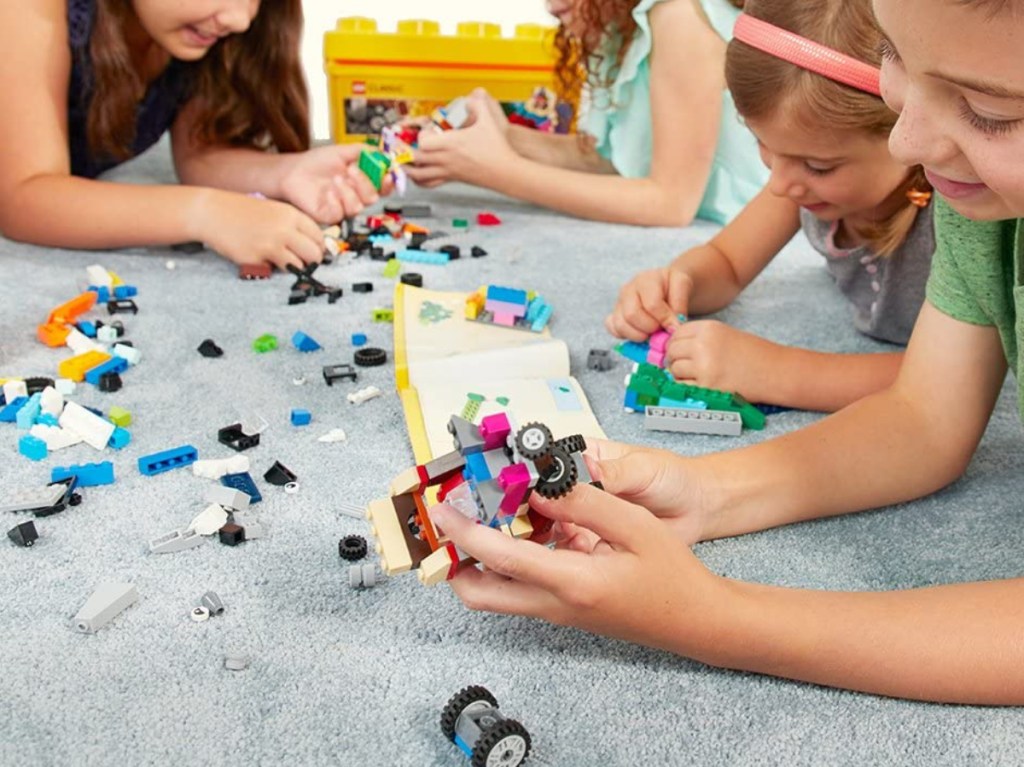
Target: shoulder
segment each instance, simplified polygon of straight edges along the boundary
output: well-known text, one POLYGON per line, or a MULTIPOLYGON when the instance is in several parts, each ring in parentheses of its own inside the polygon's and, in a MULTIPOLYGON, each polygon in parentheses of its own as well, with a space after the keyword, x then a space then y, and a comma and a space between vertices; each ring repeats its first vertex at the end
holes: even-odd
POLYGON ((977 221, 969 219, 958 213, 941 197, 937 197, 934 206, 934 224, 935 236, 940 249, 970 257, 978 258, 980 250, 992 250, 999 249, 1008 233, 1015 232, 1017 228, 1017 221, 977 221))
MULTIPOLYGON (((724 68, 725 43, 705 17, 697 0, 661 0, 651 7, 648 16, 652 66, 656 66, 658 60, 668 61, 673 68, 684 62, 706 61, 717 69, 724 68)), ((676 72, 678 76, 687 77, 687 72, 676 72)))

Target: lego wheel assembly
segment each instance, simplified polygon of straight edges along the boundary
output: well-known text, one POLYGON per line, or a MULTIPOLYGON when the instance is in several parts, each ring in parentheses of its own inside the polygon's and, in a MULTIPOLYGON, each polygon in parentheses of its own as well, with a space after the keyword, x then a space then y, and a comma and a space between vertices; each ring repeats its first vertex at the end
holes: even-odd
POLYGON ((442 731, 449 740, 455 741, 457 723, 460 716, 469 710, 482 710, 488 708, 498 708, 497 699, 483 686, 469 686, 456 693, 448 702, 443 709, 440 723, 442 731))
POLYGON ((548 427, 540 423, 533 422, 525 425, 518 431, 515 437, 516 449, 523 458, 529 460, 536 460, 545 456, 550 450, 554 442, 551 432, 548 427))
MULTIPOLYGON (((576 483, 578 476, 577 467, 572 457, 563 447, 551 447, 540 477, 534 490, 544 498, 555 499, 563 496, 570 492, 576 483)), ((537 465, 540 469, 540 461, 537 465)))
POLYGON ((524 761, 529 752, 531 743, 529 734, 523 725, 514 720, 506 719, 483 729, 479 738, 474 746, 471 764, 475 767, 515 767, 524 761))
POLYGON ((440 724, 444 734, 470 756, 473 767, 519 767, 528 755, 531 745, 531 738, 525 727, 517 721, 505 717, 500 713, 496 699, 487 689, 481 686, 470 686, 461 690, 450 699, 443 710, 440 724))

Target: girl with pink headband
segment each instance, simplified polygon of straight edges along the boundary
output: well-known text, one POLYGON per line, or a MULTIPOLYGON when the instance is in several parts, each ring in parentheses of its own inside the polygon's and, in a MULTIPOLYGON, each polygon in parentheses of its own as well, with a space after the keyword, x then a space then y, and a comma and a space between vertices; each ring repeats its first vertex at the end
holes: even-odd
POLYGON ((752 0, 737 21, 726 59, 726 78, 738 111, 759 141, 762 158, 772 174, 766 187, 710 242, 682 254, 668 266, 639 274, 622 289, 616 307, 605 323, 611 334, 639 342, 661 327, 673 332, 665 360, 676 379, 739 393, 751 401, 831 412, 892 383, 899 369, 903 350, 856 354, 828 353, 783 345, 714 320, 678 321, 677 315, 709 315, 729 305, 800 230, 822 256, 838 288, 851 305, 854 325, 861 333, 888 344, 905 345, 924 299, 924 288, 934 247, 929 187, 919 168, 908 169, 890 156, 886 142, 897 117, 879 97, 879 35, 868 0, 797 3, 787 0, 752 0))
MULTIPOLYGON (((961 507, 909 505, 887 513, 902 517, 904 535, 921 537, 914 561, 893 563, 902 586, 892 591, 826 591, 740 581, 711 572, 691 551, 693 543, 910 501, 934 492, 963 476, 996 404, 1008 369, 1016 374, 1017 408, 1024 417, 1024 94, 1024 0, 874 0, 874 10, 884 34, 881 92, 899 117, 890 139, 892 154, 910 165, 920 163, 938 193, 935 214, 936 251, 922 309, 896 383, 805 429, 748 448, 692 458, 605 442, 591 446, 592 474, 605 487, 579 486, 564 500, 531 499, 531 506, 563 527, 561 546, 554 551, 476 524, 441 504, 431 514, 453 543, 488 567, 464 570, 451 583, 461 600, 476 609, 527 615, 674 652, 709 664, 887 696, 976 705, 1024 705, 1024 579, 1020 575, 1020 494, 977 493, 985 472, 963 478, 955 491, 961 507), (942 538, 944 528, 975 537, 973 550, 942 538), (948 574, 958 566, 978 573, 976 582, 950 583, 948 574)), ((989 442, 993 465, 1005 477, 1020 473, 1020 448, 989 442)), ((858 561, 850 577, 871 582, 877 574, 863 567, 877 558, 858 561)), ((793 3, 830 14, 839 3, 793 3)), ((877 515, 849 524, 878 525, 877 515)), ((832 17, 828 29, 843 33, 832 17)))

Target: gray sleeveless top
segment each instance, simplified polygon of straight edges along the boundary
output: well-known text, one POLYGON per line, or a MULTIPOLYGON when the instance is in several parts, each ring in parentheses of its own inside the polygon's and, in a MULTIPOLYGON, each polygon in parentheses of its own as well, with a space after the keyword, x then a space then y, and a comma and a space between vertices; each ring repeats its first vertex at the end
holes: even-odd
POLYGON ((859 332, 879 340, 897 344, 906 344, 925 297, 925 287, 935 246, 932 205, 920 210, 905 241, 893 255, 882 258, 866 247, 842 249, 835 246, 833 238, 838 224, 820 220, 803 209, 800 213, 802 229, 814 249, 825 257, 827 267, 837 286, 853 306, 854 324, 859 332))
MULTIPOLYGON (((89 42, 96 13, 95 0, 68 0, 67 11, 69 42, 72 58, 68 98, 68 115, 69 149, 72 175, 93 178, 123 161, 107 156, 94 156, 89 148, 86 131, 86 120, 93 93, 93 68, 89 53, 89 42)), ((132 156, 137 156, 153 145, 173 123, 179 109, 188 98, 189 86, 188 68, 184 62, 172 59, 165 71, 150 84, 137 111, 135 139, 132 148, 132 156)))

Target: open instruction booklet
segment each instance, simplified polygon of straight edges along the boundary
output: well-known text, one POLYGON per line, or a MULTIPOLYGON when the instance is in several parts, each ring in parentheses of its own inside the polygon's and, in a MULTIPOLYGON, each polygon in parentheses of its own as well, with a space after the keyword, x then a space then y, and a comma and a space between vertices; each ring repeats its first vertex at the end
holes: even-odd
POLYGON ((565 343, 551 336, 547 329, 540 333, 467 320, 464 306, 469 293, 432 291, 398 283, 394 298, 394 343, 397 384, 416 461, 422 463, 455 449, 446 425, 454 413, 477 423, 484 415, 507 411, 520 426, 532 420, 547 424, 556 439, 573 434, 594 437, 605 437, 578 382, 569 375, 569 352, 565 343))

